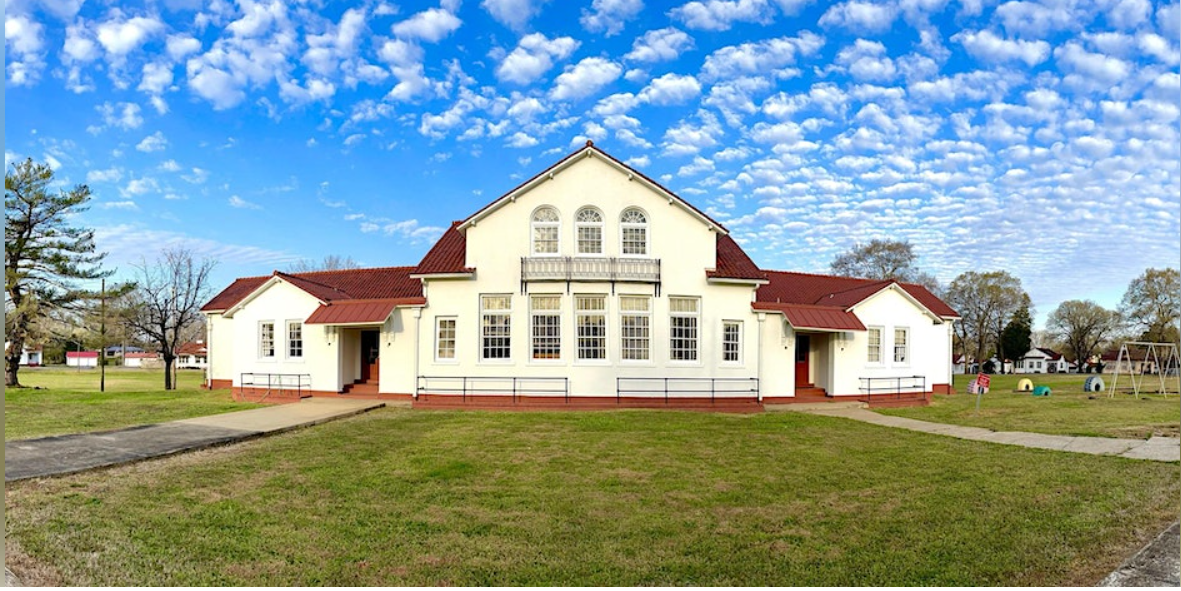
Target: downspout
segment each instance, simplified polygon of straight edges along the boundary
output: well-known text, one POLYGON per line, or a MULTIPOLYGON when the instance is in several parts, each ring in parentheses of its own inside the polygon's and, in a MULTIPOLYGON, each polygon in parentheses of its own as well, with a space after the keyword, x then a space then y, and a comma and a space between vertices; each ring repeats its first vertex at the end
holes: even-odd
POLYGON ((759 326, 758 335, 758 354, 756 368, 756 375, 758 382, 757 400, 761 403, 763 399, 762 389, 763 387, 763 374, 762 370, 763 352, 763 345, 766 313, 760 312, 757 316, 759 326))
MULTIPOLYGON (((213 357, 211 353, 212 347, 212 337, 213 325, 211 317, 207 314, 206 317, 206 337, 205 341, 206 345, 206 390, 212 390, 212 375, 213 371, 212 362, 213 357)), ((123 353, 126 354, 126 346, 124 345, 123 353)))
MULTIPOLYGON (((416 400, 418 396, 418 389, 420 370, 419 366, 420 362, 421 329, 422 307, 414 307, 415 325, 414 362, 413 387, 412 398, 416 400)), ((422 279, 423 291, 423 295, 426 296, 427 288, 427 282, 422 279)))

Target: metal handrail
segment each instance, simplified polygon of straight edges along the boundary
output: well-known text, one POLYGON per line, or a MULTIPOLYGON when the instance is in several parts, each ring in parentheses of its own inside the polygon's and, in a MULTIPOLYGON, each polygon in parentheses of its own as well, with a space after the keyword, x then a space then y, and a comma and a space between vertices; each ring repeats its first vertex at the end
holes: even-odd
POLYGON ((240 374, 239 387, 243 389, 249 387, 253 390, 257 390, 265 386, 266 392, 258 402, 263 402, 272 392, 295 389, 298 397, 302 398, 302 390, 311 388, 311 374, 253 373, 249 372, 240 374), (265 377, 265 384, 260 380, 265 377))
POLYGON ((903 393, 911 394, 927 392, 925 376, 916 375, 914 376, 882 377, 865 377, 859 378, 861 391, 869 395, 878 392, 895 393, 899 399, 903 393), (885 384, 879 388, 874 385, 880 381, 885 384), (903 384, 904 380, 910 383, 903 384), (904 387, 907 391, 903 392, 904 387))
POLYGON ((681 378, 659 377, 617 377, 616 399, 618 403, 623 395, 642 397, 657 397, 647 395, 660 394, 667 404, 671 394, 709 394, 711 402, 721 395, 725 398, 759 397, 759 381, 758 377, 746 378, 681 378), (624 387, 633 383, 636 387, 624 387), (683 384, 691 387, 677 387, 683 384), (645 385, 650 385, 656 387, 640 387, 645 385), (732 385, 737 387, 727 387, 732 385))
POLYGON ((565 401, 569 402, 569 377, 510 377, 488 376, 418 376, 416 380, 416 396, 423 394, 440 394, 449 395, 460 394, 465 402, 468 396, 511 394, 514 403, 520 395, 563 397, 565 401), (450 383, 450 387, 430 384, 432 380, 450 383))

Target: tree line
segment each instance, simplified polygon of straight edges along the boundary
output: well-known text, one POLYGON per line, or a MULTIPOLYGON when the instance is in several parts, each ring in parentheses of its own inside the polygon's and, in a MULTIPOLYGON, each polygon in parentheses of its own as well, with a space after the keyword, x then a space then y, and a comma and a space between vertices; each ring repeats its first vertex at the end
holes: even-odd
MULTIPOLYGON (((955 328, 955 351, 979 362, 994 356, 1003 363, 1004 359, 1017 359, 1034 346, 1033 305, 1019 278, 1003 270, 984 272, 970 271, 962 273, 945 286, 916 267, 917 258, 912 245, 907 241, 874 240, 866 244, 859 244, 831 261, 830 270, 837 275, 922 284, 962 315, 955 328)), ((1181 271, 1171 268, 1159 269, 1149 268, 1130 282, 1117 309, 1108 309, 1090 300, 1069 300, 1061 303, 1047 316, 1045 341, 1036 344, 1062 350, 1068 360, 1076 362, 1080 372, 1085 371, 1087 361, 1107 348, 1131 340, 1160 343, 1179 343, 1181 335, 1181 271)))
POLYGON ((5 334, 5 386, 20 387, 19 362, 24 348, 56 341, 74 342, 81 346, 99 348, 100 363, 105 363, 105 347, 112 344, 108 338, 122 331, 122 341, 142 342, 160 355, 165 365, 164 388, 175 389, 173 366, 180 346, 202 334, 200 307, 211 297, 209 276, 216 263, 209 259, 199 260, 187 249, 167 249, 154 261, 134 265, 132 279, 96 290, 92 283, 110 278, 116 270, 102 267, 107 253, 96 252, 93 230, 71 224, 76 215, 87 210, 92 194, 85 184, 55 191, 54 172, 48 165, 27 160, 14 165, 5 175, 5 334))

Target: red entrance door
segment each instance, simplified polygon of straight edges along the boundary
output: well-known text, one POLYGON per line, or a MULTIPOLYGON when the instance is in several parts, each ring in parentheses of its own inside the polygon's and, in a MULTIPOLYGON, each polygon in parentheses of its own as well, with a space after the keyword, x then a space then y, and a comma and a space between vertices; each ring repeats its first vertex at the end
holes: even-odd
POLYGON ((813 384, 810 378, 809 363, 810 336, 797 334, 795 348, 795 385, 798 387, 812 387, 813 384))
POLYGON ((361 331, 361 382, 375 382, 379 381, 379 358, 380 346, 379 331, 361 331))

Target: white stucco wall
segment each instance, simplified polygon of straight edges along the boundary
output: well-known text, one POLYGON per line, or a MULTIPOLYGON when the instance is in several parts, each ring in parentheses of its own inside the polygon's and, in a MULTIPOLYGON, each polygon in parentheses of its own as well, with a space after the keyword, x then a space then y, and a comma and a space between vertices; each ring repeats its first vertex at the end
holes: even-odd
POLYGON ((311 374, 311 390, 338 391, 341 385, 337 368, 337 350, 340 346, 338 335, 333 335, 322 325, 303 325, 303 358, 288 358, 286 321, 303 321, 319 306, 319 302, 307 293, 284 282, 278 282, 265 290, 233 315, 230 331, 221 331, 218 325, 213 330, 210 354, 213 358, 214 371, 220 374, 221 356, 215 352, 223 343, 221 337, 226 332, 230 333, 234 342, 231 375, 234 385, 240 385, 242 373, 311 374), (275 322, 275 357, 263 359, 259 353, 260 327, 263 322, 275 322))
POLYGON ((952 324, 946 321, 936 324, 930 316, 904 296, 891 289, 882 292, 856 306, 854 312, 866 326, 882 328, 882 363, 872 364, 868 362, 868 332, 844 333, 845 340, 834 338, 832 349, 835 367, 832 387, 828 390, 831 395, 861 395, 859 377, 896 377, 925 376, 928 391, 934 384, 950 384, 950 333, 952 324), (910 341, 908 362, 897 363, 893 360, 894 328, 908 327, 910 341))
POLYGON ((467 230, 467 265, 478 268, 475 280, 427 280, 428 307, 423 312, 419 374, 429 376, 479 376, 570 377, 572 395, 615 396, 617 377, 757 377, 758 353, 758 321, 750 306, 754 286, 708 284, 704 270, 715 265, 716 234, 703 221, 594 156, 582 159, 467 230), (662 291, 652 301, 649 362, 634 362, 621 360, 619 295, 654 295, 654 285, 639 283, 616 283, 614 296, 610 283, 572 283, 568 291, 565 282, 531 282, 527 294, 521 294, 520 260, 531 255, 531 222, 533 211, 545 204, 556 208, 561 215, 560 256, 575 256, 575 211, 588 204, 597 207, 604 216, 604 257, 619 257, 619 216, 627 207, 640 207, 648 216, 649 256, 661 260, 662 291), (504 294, 512 297, 511 361, 480 360, 480 294, 504 294), (575 295, 606 295, 607 359, 602 361, 576 361, 575 295), (561 360, 536 360, 530 358, 530 294, 553 294, 561 297, 561 360), (669 297, 700 297, 698 362, 692 363, 669 361, 669 297), (440 315, 457 318, 457 359, 452 362, 435 361, 435 322, 440 315), (742 363, 734 365, 722 364, 722 320, 742 321, 742 363))
POLYGON ((208 358, 207 379, 212 380, 232 380, 235 362, 234 349, 234 338, 233 319, 224 318, 223 314, 216 312, 206 313, 206 338, 208 358))

